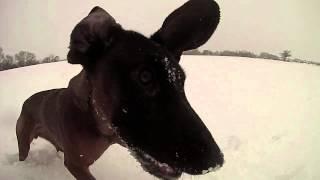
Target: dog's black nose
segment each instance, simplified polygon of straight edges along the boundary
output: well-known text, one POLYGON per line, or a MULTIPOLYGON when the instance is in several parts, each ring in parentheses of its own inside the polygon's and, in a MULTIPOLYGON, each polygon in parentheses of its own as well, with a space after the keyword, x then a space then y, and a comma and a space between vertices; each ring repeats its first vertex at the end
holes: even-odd
POLYGON ((178 161, 180 169, 186 173, 193 175, 205 174, 214 170, 222 166, 224 162, 224 157, 221 151, 216 143, 209 133, 209 131, 201 135, 203 136, 193 136, 193 138, 185 138, 191 140, 191 141, 183 143, 184 144, 181 148, 176 154, 176 157, 178 161))
POLYGON ((183 169, 184 172, 191 175, 196 175, 205 174, 209 172, 213 171, 222 166, 224 162, 224 158, 223 155, 220 150, 215 143, 201 147, 193 147, 192 151, 190 148, 190 153, 192 153, 192 155, 188 153, 188 157, 185 157, 185 161, 183 169))
POLYGON ((212 171, 222 166, 224 162, 224 157, 220 149, 212 136, 210 132, 197 114, 190 107, 188 114, 189 114, 185 120, 185 124, 181 127, 184 129, 183 134, 182 142, 177 154, 177 158, 179 165, 183 171, 189 174, 194 175, 204 174, 212 171))

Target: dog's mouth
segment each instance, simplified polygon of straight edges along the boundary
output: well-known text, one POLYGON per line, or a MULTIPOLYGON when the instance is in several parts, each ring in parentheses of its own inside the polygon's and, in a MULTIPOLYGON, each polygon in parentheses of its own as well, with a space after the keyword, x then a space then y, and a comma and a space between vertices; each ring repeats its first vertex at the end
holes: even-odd
POLYGON ((139 149, 132 149, 131 151, 130 149, 131 154, 136 158, 141 165, 144 170, 157 177, 163 179, 168 180, 172 180, 177 179, 181 176, 182 172, 179 168, 173 167, 167 164, 168 163, 163 163, 159 161, 155 158, 148 154, 144 152, 139 149))
MULTIPOLYGON (((139 148, 131 147, 128 144, 118 133, 116 133, 118 138, 118 139, 117 143, 124 147, 128 149, 133 157, 140 163, 142 168, 147 172, 161 179, 168 180, 175 180, 179 178, 182 174, 182 170, 179 168, 171 166, 167 163, 161 162, 149 154, 139 148)), ((118 132, 116 127, 114 132, 118 132)))

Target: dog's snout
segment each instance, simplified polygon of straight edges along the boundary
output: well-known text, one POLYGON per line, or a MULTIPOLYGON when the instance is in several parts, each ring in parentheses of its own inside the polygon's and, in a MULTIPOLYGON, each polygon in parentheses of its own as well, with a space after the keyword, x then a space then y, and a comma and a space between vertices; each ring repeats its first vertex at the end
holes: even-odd
POLYGON ((187 153, 185 153, 189 155, 185 157, 185 161, 183 167, 182 166, 183 171, 189 174, 194 175, 204 174, 213 171, 218 168, 222 166, 224 162, 223 154, 221 152, 214 141, 210 141, 212 142, 206 142, 206 144, 193 146, 194 147, 189 147, 190 149, 186 151, 191 151, 187 153))
POLYGON ((185 109, 187 110, 185 114, 186 114, 184 121, 183 130, 183 137, 182 144, 179 150, 177 159, 180 164, 180 168, 185 172, 189 174, 194 175, 204 174, 212 171, 222 166, 224 162, 224 158, 222 153, 210 132, 200 118, 191 107, 188 103, 185 109))

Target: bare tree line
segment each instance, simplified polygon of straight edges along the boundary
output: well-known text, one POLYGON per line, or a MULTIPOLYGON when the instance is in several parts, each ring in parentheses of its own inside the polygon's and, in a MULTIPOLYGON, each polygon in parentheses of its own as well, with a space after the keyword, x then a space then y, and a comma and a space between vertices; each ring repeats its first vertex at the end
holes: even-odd
MULTIPOLYGON (((241 50, 243 51, 231 51, 227 50, 223 51, 215 51, 205 50, 201 51, 197 49, 187 51, 182 54, 187 55, 194 55, 217 56, 232 56, 241 57, 258 58, 274 60, 289 62, 303 63, 307 64, 311 64, 320 66, 320 63, 318 62, 309 61, 296 58, 292 58, 291 51, 285 50, 278 54, 281 56, 279 56, 266 52, 262 52, 258 55, 249 51, 241 50)), ((50 55, 46 57, 41 59, 37 59, 36 55, 34 53, 26 51, 21 51, 13 55, 5 54, 2 48, 0 46, 0 71, 10 69, 38 64, 55 62, 62 61, 59 56, 54 55, 50 55)))
POLYGON ((13 55, 5 54, 2 48, 0 46, 0 71, 10 69, 27 66, 45 63, 48 63, 61 61, 60 57, 59 56, 51 55, 41 59, 37 59, 36 55, 34 53, 26 51, 21 51, 13 55))
POLYGON ((309 64, 316 65, 320 66, 320 63, 301 59, 297 58, 292 58, 292 54, 290 50, 285 50, 279 53, 279 56, 277 55, 265 52, 262 52, 259 54, 258 55, 252 52, 243 50, 239 51, 232 51, 228 50, 220 51, 214 51, 206 50, 200 51, 199 49, 195 49, 193 50, 187 51, 182 54, 189 55, 196 55, 215 56, 231 56, 242 57, 257 58, 282 61, 288 62, 292 62, 309 64))

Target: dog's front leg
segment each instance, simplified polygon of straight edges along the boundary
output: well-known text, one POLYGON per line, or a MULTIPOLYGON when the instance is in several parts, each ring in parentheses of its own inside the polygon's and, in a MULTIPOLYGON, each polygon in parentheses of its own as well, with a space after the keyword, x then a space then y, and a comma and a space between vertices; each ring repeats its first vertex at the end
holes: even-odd
POLYGON ((77 162, 69 160, 70 159, 65 158, 64 163, 66 167, 70 172, 76 179, 77 180, 95 180, 95 179, 90 172, 89 169, 88 165, 85 165, 80 162, 77 161, 77 162))

